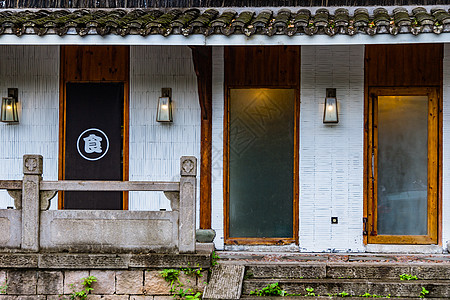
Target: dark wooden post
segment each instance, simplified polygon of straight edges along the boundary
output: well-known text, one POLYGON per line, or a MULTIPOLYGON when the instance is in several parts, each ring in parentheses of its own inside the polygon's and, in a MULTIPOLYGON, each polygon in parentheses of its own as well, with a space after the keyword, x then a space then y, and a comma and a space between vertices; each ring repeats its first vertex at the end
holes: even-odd
POLYGON ((191 46, 193 58, 194 67, 197 77, 199 99, 199 103, 201 108, 201 146, 200 169, 200 229, 211 229, 211 169, 212 131, 212 48, 208 46, 191 46))

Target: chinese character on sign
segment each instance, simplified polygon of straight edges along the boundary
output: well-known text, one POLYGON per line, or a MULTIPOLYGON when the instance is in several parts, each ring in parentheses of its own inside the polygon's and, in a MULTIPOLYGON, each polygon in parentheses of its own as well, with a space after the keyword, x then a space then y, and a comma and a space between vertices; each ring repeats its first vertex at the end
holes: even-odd
POLYGON ((86 153, 102 153, 101 144, 102 138, 93 134, 91 134, 87 137, 82 139, 85 141, 85 145, 84 149, 86 153))

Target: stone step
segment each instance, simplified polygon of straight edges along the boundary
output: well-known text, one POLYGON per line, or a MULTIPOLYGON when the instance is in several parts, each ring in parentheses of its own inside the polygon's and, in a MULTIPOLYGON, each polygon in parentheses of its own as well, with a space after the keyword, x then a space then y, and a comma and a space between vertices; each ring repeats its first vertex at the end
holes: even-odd
POLYGON ((416 275, 421 280, 450 279, 450 264, 403 264, 381 263, 285 263, 269 264, 255 264, 247 265, 245 278, 289 278, 306 279, 310 278, 361 279, 399 279, 399 275, 404 274, 416 275))
POLYGON ((241 265, 228 265, 220 264, 212 268, 212 272, 210 280, 206 287, 202 298, 206 300, 211 299, 239 299, 241 295, 243 279, 245 270, 245 267, 241 265))
MULTIPOLYGON (((287 300, 305 299, 324 300, 336 300, 338 299, 343 300, 343 298, 344 297, 338 296, 317 296, 313 297, 297 296, 286 296, 280 299, 287 300)), ((261 296, 244 296, 239 299, 244 300, 252 300, 257 299, 261 300, 261 296)), ((345 297, 344 299, 347 300, 361 300, 366 298, 358 297, 345 297)), ((413 298, 407 297, 409 298, 401 297, 395 297, 395 300, 410 300, 413 298)), ((281 298, 279 297, 264 297, 263 300, 270 299, 278 300, 281 298)), ((442 298, 431 298, 427 297, 426 300, 442 300, 442 298)), ((378 297, 377 295, 376 299, 392 299, 392 297, 378 297)))
POLYGON ((290 294, 299 294, 303 295, 307 294, 306 288, 314 288, 313 292, 317 295, 327 296, 329 295, 337 295, 343 292, 348 293, 349 296, 357 296, 367 293, 385 296, 411 298, 419 298, 423 286, 429 293, 426 298, 439 298, 450 299, 450 280, 417 280, 405 281, 395 280, 359 279, 284 279, 281 278, 277 279, 247 279, 244 281, 242 295, 249 295, 251 291, 260 290, 272 283, 278 282, 281 288, 290 294))

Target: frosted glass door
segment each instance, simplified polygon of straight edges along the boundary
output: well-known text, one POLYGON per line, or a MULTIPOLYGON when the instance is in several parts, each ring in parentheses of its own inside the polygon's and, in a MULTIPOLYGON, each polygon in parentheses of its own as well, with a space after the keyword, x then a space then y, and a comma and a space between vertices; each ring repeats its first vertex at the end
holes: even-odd
POLYGON ((427 218, 428 134, 427 130, 428 118, 428 96, 378 96, 378 183, 377 190, 378 200, 377 204, 378 214, 378 235, 427 235, 427 218))
POLYGON ((229 236, 233 238, 293 238, 294 160, 295 94, 294 89, 231 89, 229 96, 230 113, 229 118, 229 236))

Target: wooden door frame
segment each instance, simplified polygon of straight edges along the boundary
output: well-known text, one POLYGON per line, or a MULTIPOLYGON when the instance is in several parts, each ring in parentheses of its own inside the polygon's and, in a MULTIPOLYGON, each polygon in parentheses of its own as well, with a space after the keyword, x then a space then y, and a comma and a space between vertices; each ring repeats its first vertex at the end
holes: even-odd
MULTIPOLYGON (((84 80, 79 80, 69 77, 65 68, 66 56, 66 49, 71 46, 61 46, 60 51, 60 65, 59 110, 59 143, 58 166, 58 180, 65 180, 65 155, 66 147, 65 143, 66 133, 66 87, 67 83, 123 83, 124 92, 123 99, 123 139, 122 143, 123 155, 123 181, 129 181, 129 47, 127 47, 127 55, 123 73, 123 79, 114 79, 108 78, 84 80)), ((58 192, 58 209, 64 209, 64 192, 58 192)), ((123 210, 128 210, 128 192, 123 191, 123 210)))
POLYGON ((440 204, 441 170, 440 166, 441 146, 441 115, 442 99, 439 87, 372 87, 368 89, 365 107, 366 140, 365 155, 367 199, 367 209, 368 225, 367 232, 368 234, 367 243, 376 244, 438 244, 438 227, 440 219, 440 204), (387 235, 377 235, 377 231, 376 227, 377 221, 377 173, 371 169, 377 170, 377 128, 376 123, 377 117, 376 102, 378 96, 428 96, 428 184, 428 188, 427 197, 428 201, 427 210, 428 221, 427 228, 427 235, 413 235, 409 236, 387 235), (372 153, 374 158, 372 168, 372 153))
POLYGON ((300 107, 300 92, 299 87, 294 85, 280 86, 256 86, 228 85, 225 87, 224 120, 224 151, 223 149, 224 179, 223 181, 224 185, 224 244, 247 245, 282 245, 294 243, 298 245, 299 241, 299 159, 299 129, 300 107), (234 238, 229 236, 229 188, 229 176, 230 172, 229 168, 230 144, 229 138, 230 138, 230 90, 233 89, 259 89, 257 88, 272 89, 293 89, 295 94, 294 105, 294 141, 293 188, 293 238, 234 238))

